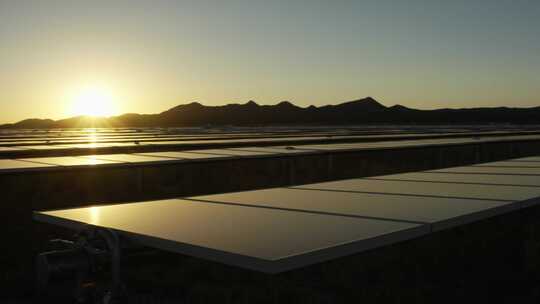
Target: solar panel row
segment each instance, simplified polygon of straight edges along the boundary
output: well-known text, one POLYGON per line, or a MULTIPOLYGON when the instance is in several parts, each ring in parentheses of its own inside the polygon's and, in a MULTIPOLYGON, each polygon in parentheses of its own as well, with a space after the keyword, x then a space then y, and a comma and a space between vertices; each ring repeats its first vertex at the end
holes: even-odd
MULTIPOLYGON (((123 236, 137 241, 144 245, 186 254, 260 271, 275 273, 414 238, 434 232, 538 204, 540 200, 540 168, 529 168, 528 176, 520 174, 521 168, 500 166, 495 162, 488 166, 471 166, 313 184, 287 188, 279 188, 192 197, 179 199, 40 212, 35 213, 35 220, 76 228, 87 224, 114 229, 123 236), (465 170, 486 170, 473 174, 461 173, 465 170)), ((512 160, 518 164, 524 159, 512 160)))
POLYGON ((203 128, 181 129, 129 130, 100 129, 76 130, 48 130, 44 129, 31 131, 19 130, 0 130, 0 142, 14 140, 20 141, 31 140, 93 140, 123 139, 138 138, 190 138, 245 137, 268 137, 309 135, 314 136, 335 136, 350 135, 396 137, 415 134, 419 135, 462 134, 480 133, 485 134, 509 134, 518 132, 522 134, 534 134, 538 133, 538 127, 526 128, 514 128, 510 129, 499 126, 487 129, 476 126, 472 128, 442 128, 438 126, 426 126, 422 128, 410 128, 406 126, 392 127, 384 127, 378 126, 374 129, 368 126, 350 127, 339 128, 333 127, 309 128, 247 128, 211 129, 203 128))
POLYGON ((459 138, 448 138, 430 139, 421 137, 435 136, 452 136, 456 134, 415 134, 413 140, 400 140, 399 137, 405 138, 411 135, 378 135, 377 141, 370 141, 370 136, 360 135, 349 135, 339 136, 340 140, 368 140, 368 142, 345 144, 308 144, 312 141, 328 141, 328 136, 314 136, 266 137, 265 136, 248 138, 215 138, 211 140, 203 138, 185 138, 179 141, 172 138, 162 141, 151 138, 133 138, 125 140, 118 139, 106 142, 95 141, 75 143, 65 142, 52 144, 46 141, 27 141, 21 142, 13 141, 0 143, 0 153, 7 153, 17 151, 31 151, 35 150, 44 151, 55 150, 60 152, 64 151, 79 150, 83 151, 95 149, 100 149, 126 147, 156 147, 165 148, 172 147, 179 148, 187 146, 221 145, 226 146, 248 144, 258 144, 263 143, 268 144, 277 143, 282 144, 304 142, 300 149, 319 150, 336 150, 372 149, 393 148, 411 146, 434 145, 463 144, 500 141, 535 140, 540 140, 540 135, 493 136, 477 138, 464 135, 459 138))
MULTIPOLYGON (((418 147, 438 145, 469 144, 480 142, 490 142, 500 140, 538 140, 540 136, 518 136, 510 138, 503 138, 497 137, 478 140, 469 138, 449 139, 434 139, 362 143, 358 143, 315 145, 311 144, 306 145, 284 146, 252 147, 192 150, 179 152, 146 152, 127 154, 113 154, 78 156, 39 157, 10 160, 0 159, 0 172, 24 171, 34 169, 42 169, 46 167, 57 166, 100 166, 124 164, 171 162, 173 158, 177 161, 212 159, 220 157, 249 157, 272 156, 302 153, 319 153, 353 151, 376 149, 393 149, 407 147, 418 147), (34 165, 27 164, 32 162, 34 165), (42 166, 44 164, 49 166, 42 166)), ((109 144, 88 144, 84 145, 60 146, 25 146, 29 149, 46 149, 87 148, 91 146, 95 148, 104 147, 109 144)), ((499 166, 520 167, 536 167, 535 158, 526 158, 518 163, 514 162, 500 163, 499 166)), ((15 151, 20 148, 12 147, 0 147, 0 151, 15 151)), ((483 170, 480 168, 470 168, 465 170, 483 170)), ((177 145, 177 142, 171 142, 170 145, 177 145)), ((491 166, 488 164, 481 164, 480 166, 491 166)), ((522 172, 526 175, 526 169, 522 172)))

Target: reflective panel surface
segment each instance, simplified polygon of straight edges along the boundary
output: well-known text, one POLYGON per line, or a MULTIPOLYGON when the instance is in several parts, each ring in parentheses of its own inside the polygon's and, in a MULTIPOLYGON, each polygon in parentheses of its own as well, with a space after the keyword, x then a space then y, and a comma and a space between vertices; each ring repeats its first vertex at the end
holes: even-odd
POLYGON ((266 152, 250 151, 231 149, 204 149, 202 150, 193 150, 189 152, 193 152, 209 154, 216 154, 220 155, 237 156, 251 156, 262 155, 266 155, 277 154, 274 152, 266 152))
POLYGON ((532 156, 534 157, 528 157, 516 159, 509 160, 511 161, 515 161, 516 162, 520 161, 529 162, 540 162, 540 157, 536 156, 532 156))
POLYGON ((133 154, 136 155, 148 156, 157 157, 163 157, 181 159, 198 159, 213 158, 217 158, 228 157, 225 155, 208 154, 200 153, 193 153, 178 151, 172 151, 168 152, 157 152, 139 153, 133 154))
POLYGON ((31 158, 21 159, 21 160, 38 163, 54 165, 65 166, 86 166, 99 165, 121 163, 121 162, 105 160, 80 157, 64 156, 66 157, 45 157, 31 158))
POLYGON ((477 199, 501 200, 510 201, 521 201, 533 198, 540 197, 540 187, 526 187, 495 185, 466 184, 452 183, 436 183, 409 181, 376 180, 372 179, 351 179, 346 180, 298 186, 293 188, 306 189, 333 190, 342 191, 350 191, 393 194, 416 195, 477 199))
MULTIPOLYGON (((491 201, 429 197, 422 197, 357 193, 328 191, 305 190, 286 188, 273 188, 275 189, 260 190, 193 197, 187 199, 268 207, 275 208, 292 209, 327 213, 389 220, 418 222, 434 224, 467 215, 485 211, 491 212, 500 207, 506 210, 513 203, 491 201)), ((515 208, 520 207, 516 204, 515 208)))
POLYGON ((39 168, 54 167, 54 165, 44 164, 35 163, 17 160, 4 159, 0 159, 0 171, 5 170, 27 169, 32 168, 39 168))
POLYGON ((90 224, 114 229, 144 244, 163 249, 180 252, 270 272, 274 272, 316 261, 312 259, 302 260, 301 256, 320 251, 324 260, 324 252, 331 258, 348 252, 341 245, 358 243, 357 251, 381 244, 376 238, 385 236, 384 242, 394 242, 404 238, 416 236, 428 232, 424 226, 400 222, 375 220, 258 208, 226 205, 182 200, 165 200, 149 202, 73 209, 35 213, 35 219, 42 221, 72 227, 83 224, 90 224), (295 263, 286 262, 291 258, 295 263))
POLYGON ((540 175, 540 168, 528 168, 496 167, 469 166, 463 166, 461 167, 456 167, 434 170, 426 171, 428 172, 451 173, 459 173, 482 174, 495 174, 518 175, 540 175))
POLYGON ((107 154, 103 155, 98 155, 80 156, 89 159, 99 160, 112 161, 132 163, 151 162, 169 161, 173 161, 173 159, 165 157, 153 156, 149 156, 130 154, 107 154))
POLYGON ((540 162, 526 162, 520 161, 522 162, 514 161, 499 161, 497 162, 493 162, 477 164, 473 165, 475 167, 516 167, 521 168, 519 167, 532 168, 540 168, 540 162))
POLYGON ((234 148, 230 148, 226 150, 253 152, 259 152, 271 154, 282 154, 301 153, 305 153, 308 151, 304 150, 296 149, 289 147, 281 146, 283 147, 252 147, 234 148))
POLYGON ((378 176, 367 178, 366 179, 398 180, 409 181, 422 181, 435 182, 458 183, 476 183, 480 184, 503 185, 528 186, 540 186, 540 178, 528 175, 512 175, 480 174, 448 173, 420 172, 408 173, 382 176, 378 176))

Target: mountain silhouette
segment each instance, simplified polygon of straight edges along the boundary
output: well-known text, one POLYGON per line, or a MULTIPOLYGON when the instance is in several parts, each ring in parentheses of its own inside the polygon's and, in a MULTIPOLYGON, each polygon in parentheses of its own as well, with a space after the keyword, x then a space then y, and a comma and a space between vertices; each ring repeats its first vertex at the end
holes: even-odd
POLYGON ((28 119, 12 124, 1 125, 0 128, 24 128, 28 129, 47 128, 119 127, 175 127, 241 125, 252 126, 279 125, 297 125, 301 124, 312 125, 389 124, 484 124, 493 123, 536 124, 540 123, 540 107, 524 108, 510 108, 506 107, 422 110, 409 108, 401 105, 387 107, 370 97, 346 102, 335 105, 300 107, 288 101, 283 101, 275 105, 260 105, 251 100, 243 104, 230 104, 219 106, 206 106, 196 102, 179 105, 158 114, 139 114, 131 113, 107 118, 80 116, 60 120, 42 119, 28 119))

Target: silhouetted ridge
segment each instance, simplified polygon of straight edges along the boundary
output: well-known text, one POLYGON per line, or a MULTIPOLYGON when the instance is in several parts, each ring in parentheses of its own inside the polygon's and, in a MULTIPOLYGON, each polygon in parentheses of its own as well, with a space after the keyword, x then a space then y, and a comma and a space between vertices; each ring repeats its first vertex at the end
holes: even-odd
POLYGON ((390 107, 389 109, 395 110, 398 111, 417 111, 414 109, 412 109, 402 105, 397 104, 395 105, 390 107))
POLYGON ((28 128, 50 128, 54 126, 55 121, 50 119, 38 119, 32 118, 34 119, 26 119, 13 124, 2 125, 1 127, 8 128, 19 128, 23 129, 28 128))
POLYGON ((192 102, 188 104, 184 104, 176 106, 162 113, 170 112, 173 112, 187 110, 195 110, 200 109, 204 107, 206 107, 197 102, 192 102))
POLYGON ((342 109, 354 110, 363 111, 382 111, 387 109, 388 108, 378 102, 374 99, 370 97, 366 97, 368 98, 360 99, 356 100, 347 102, 334 106, 335 108, 342 109))
POLYGON ((252 100, 242 104, 237 103, 218 106, 206 106, 196 102, 180 105, 158 114, 124 114, 119 116, 106 118, 93 118, 81 116, 54 121, 49 119, 27 119, 14 124, 1 125, 0 128, 24 128, 31 129, 35 128, 104 127, 165 127, 243 125, 259 126, 264 125, 288 125, 301 124, 310 125, 369 124, 383 123, 388 124, 476 124, 497 123, 536 124, 540 123, 540 107, 528 108, 509 108, 505 107, 487 108, 449 109, 425 110, 412 109, 401 105, 386 107, 371 97, 354 100, 335 105, 328 105, 319 107, 311 106, 305 108, 299 107, 288 101, 282 101, 275 105, 259 105, 252 100))
POLYGON ((259 106, 255 101, 251 100, 249 101, 244 105, 247 106, 251 107, 255 107, 259 106))
POLYGON ((292 102, 286 101, 282 101, 278 103, 277 106, 284 107, 297 107, 291 103, 292 102))

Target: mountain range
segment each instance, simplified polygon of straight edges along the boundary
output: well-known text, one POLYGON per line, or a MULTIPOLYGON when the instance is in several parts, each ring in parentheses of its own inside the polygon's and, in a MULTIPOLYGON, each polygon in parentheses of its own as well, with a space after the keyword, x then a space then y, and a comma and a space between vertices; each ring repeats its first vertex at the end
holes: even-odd
POLYGON ((524 124, 540 124, 540 107, 522 108, 497 107, 489 108, 442 109, 430 110, 413 109, 400 105, 388 107, 383 105, 370 97, 359 99, 334 105, 299 107, 287 101, 281 102, 275 105, 259 105, 253 101, 242 104, 229 104, 221 106, 205 106, 196 102, 179 105, 158 114, 126 114, 110 117, 98 117, 78 116, 61 120, 41 119, 27 119, 16 123, 0 125, 0 128, 23 128, 27 129, 48 128, 119 127, 178 127, 239 125, 253 126, 276 125, 335 125, 380 124, 478 124, 501 123, 524 124))

